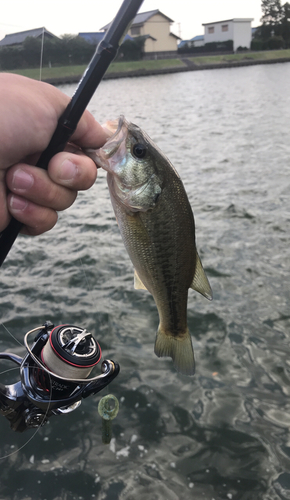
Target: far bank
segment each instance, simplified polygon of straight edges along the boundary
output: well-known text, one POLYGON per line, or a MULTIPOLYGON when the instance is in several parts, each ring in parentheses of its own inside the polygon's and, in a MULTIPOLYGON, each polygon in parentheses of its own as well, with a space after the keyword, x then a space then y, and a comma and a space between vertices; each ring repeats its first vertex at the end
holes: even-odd
MULTIPOLYGON (((259 64, 270 64, 286 62, 290 62, 290 49, 285 50, 252 52, 247 52, 232 54, 195 56, 185 55, 172 59, 145 60, 125 62, 113 62, 110 66, 103 79, 111 79, 144 76, 173 73, 191 71, 249 66, 259 64)), ((87 66, 81 65, 79 66, 67 66, 47 68, 42 68, 42 80, 53 85, 57 85, 71 83, 77 83, 80 79, 87 66)), ((39 68, 12 70, 11 72, 39 80, 40 72, 39 68)))

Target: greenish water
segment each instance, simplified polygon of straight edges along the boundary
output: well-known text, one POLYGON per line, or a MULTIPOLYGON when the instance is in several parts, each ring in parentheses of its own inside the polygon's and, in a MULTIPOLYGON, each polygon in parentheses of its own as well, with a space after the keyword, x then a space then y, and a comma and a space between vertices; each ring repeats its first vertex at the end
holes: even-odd
MULTIPOLYGON (((89 107, 100 121, 123 114, 143 128, 168 155, 183 179, 195 214, 197 246, 213 289, 214 299, 211 303, 194 292, 189 293, 188 320, 196 355, 196 375, 189 378, 176 373, 169 359, 158 359, 153 352, 158 316, 152 297, 145 291, 134 290, 132 266, 124 249, 111 206, 104 172, 100 172, 96 184, 89 192, 81 193, 72 208, 60 215, 58 224, 51 232, 36 238, 19 237, 1 271, 0 313, 2 322, 10 333, 1 325, 0 349, 25 354, 21 343, 26 332, 49 319, 56 324, 67 322, 83 326, 95 333, 105 356, 120 362, 121 372, 107 390, 84 401, 79 409, 70 414, 52 418, 50 423, 37 432, 13 433, 5 419, 0 420, 2 457, 0 477, 0 498, 12 500, 34 499, 167 500, 270 500, 290 498, 289 307, 290 250, 289 243, 290 214, 289 181, 290 135, 289 129, 290 101, 289 91, 290 64, 280 64, 103 82, 89 107), (102 421, 98 413, 99 398, 110 391, 121 403, 118 415, 112 422, 113 438, 110 445, 102 445, 102 421)), ((74 86, 62 88, 71 96, 74 86)))

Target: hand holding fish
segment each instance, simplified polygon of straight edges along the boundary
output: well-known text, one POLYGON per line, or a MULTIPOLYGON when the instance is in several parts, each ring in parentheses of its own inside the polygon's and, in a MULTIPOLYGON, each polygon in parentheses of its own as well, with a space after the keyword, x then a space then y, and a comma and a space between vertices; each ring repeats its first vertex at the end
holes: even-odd
POLYGON ((104 144, 107 137, 106 133, 89 112, 85 111, 71 139, 72 144, 68 145, 65 151, 57 154, 51 160, 47 171, 34 167, 40 155, 47 146, 56 127, 58 119, 71 99, 59 90, 50 85, 13 74, 0 74, 0 113, 1 121, 0 154, 0 232, 7 226, 12 215, 24 224, 22 232, 27 234, 34 235, 40 234, 52 228, 57 220, 57 212, 68 208, 74 201, 77 195, 77 191, 90 188, 93 184, 97 176, 97 170, 93 161, 87 156, 83 154, 80 148, 87 147, 99 148, 104 144))

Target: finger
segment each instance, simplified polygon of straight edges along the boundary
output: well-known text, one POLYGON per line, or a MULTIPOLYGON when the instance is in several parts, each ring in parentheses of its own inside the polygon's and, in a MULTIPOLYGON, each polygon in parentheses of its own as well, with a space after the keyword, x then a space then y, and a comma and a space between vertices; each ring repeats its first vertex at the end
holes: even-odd
POLYGON ((7 206, 6 193, 7 190, 5 181, 5 177, 4 172, 0 170, 0 215, 1 213, 0 222, 0 232, 2 232, 8 224, 10 218, 7 206))
POLYGON ((90 112, 87 109, 83 114, 77 126, 76 130, 72 136, 71 141, 79 145, 84 148, 99 148, 103 146, 110 135, 109 131, 104 128, 98 123, 90 112))
MULTIPOLYGON (((1 73, 1 88, 5 97, 0 103, 0 115, 5 117, 5 122, 1 130, 2 148, 0 144, 0 169, 5 169, 30 155, 39 154, 47 147, 56 128, 59 119, 71 99, 54 86, 17 75, 1 73), (11 134, 17 138, 14 147, 7 150, 5 145, 11 142, 11 134), (22 102, 21 106, 17 106, 17 102, 22 102)), ((99 148, 104 144, 108 136, 106 132, 90 113, 87 109, 83 114, 71 139, 81 147, 99 148)))
POLYGON ((95 163, 90 158, 86 156, 80 151, 74 153, 64 152, 56 154, 51 160, 48 167, 48 175, 54 183, 64 186, 70 189, 81 190, 89 189, 95 182, 97 175, 97 169, 95 163))
POLYGON ((24 226, 20 233, 32 235, 38 235, 50 230, 56 223, 58 217, 56 211, 50 208, 46 208, 35 204, 19 196, 12 194, 8 194, 8 208, 11 215, 24 224, 24 226))
POLYGON ((77 191, 60 185, 52 181, 46 171, 37 167, 19 163, 10 168, 7 172, 6 179, 7 186, 11 192, 34 203, 34 204, 60 211, 65 209, 72 205, 77 195, 77 191))

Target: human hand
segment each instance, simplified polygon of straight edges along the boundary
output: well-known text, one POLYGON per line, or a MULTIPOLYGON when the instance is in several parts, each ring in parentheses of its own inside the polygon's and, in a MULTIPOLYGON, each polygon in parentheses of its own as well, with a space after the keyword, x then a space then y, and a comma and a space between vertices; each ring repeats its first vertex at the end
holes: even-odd
POLYGON ((59 118, 68 104, 70 98, 53 86, 17 75, 2 73, 0 77, 0 119, 1 123, 0 146, 0 232, 7 226, 12 216, 24 224, 21 232, 26 234, 37 235, 49 230, 54 226, 57 220, 57 212, 68 208, 74 201, 77 195, 77 191, 91 188, 97 176, 97 169, 95 164, 90 158, 83 154, 80 148, 99 148, 104 144, 108 136, 101 126, 87 110, 83 114, 66 150, 57 154, 50 160, 47 171, 34 166, 42 151, 46 149, 55 130, 59 118))

